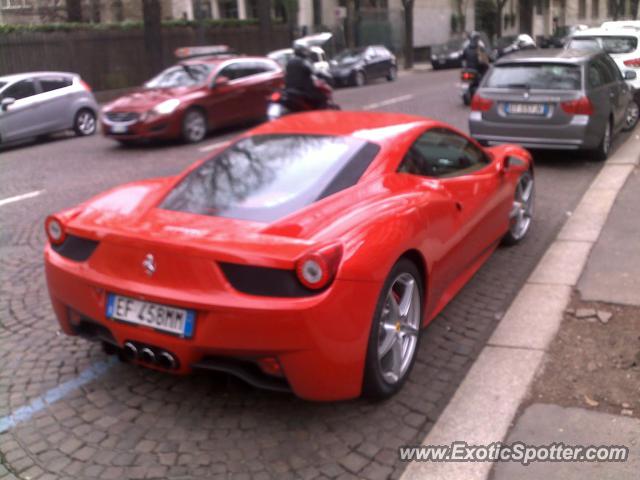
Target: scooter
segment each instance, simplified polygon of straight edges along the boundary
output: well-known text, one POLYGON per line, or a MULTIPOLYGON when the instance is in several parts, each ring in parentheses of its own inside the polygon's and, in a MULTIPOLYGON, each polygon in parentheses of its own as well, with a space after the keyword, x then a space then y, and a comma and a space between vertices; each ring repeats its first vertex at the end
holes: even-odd
POLYGON ((479 72, 475 69, 465 68, 461 70, 460 85, 460 91, 462 100, 464 105, 469 106, 474 94, 478 87, 479 83, 479 78, 478 80, 479 72))
MULTIPOLYGON (((267 116, 269 120, 274 120, 291 113, 316 110, 320 109, 309 102, 301 95, 295 92, 284 89, 273 93, 270 98, 267 108, 267 116)), ((328 81, 318 76, 314 76, 314 81, 316 88, 324 95, 326 100, 324 105, 321 109, 340 110, 340 108, 333 100, 333 90, 328 81)))

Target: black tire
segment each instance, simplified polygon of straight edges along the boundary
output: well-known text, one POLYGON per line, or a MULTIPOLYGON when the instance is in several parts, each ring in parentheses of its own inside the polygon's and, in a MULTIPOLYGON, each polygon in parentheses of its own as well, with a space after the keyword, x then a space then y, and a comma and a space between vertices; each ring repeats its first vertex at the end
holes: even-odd
POLYGON ((395 81, 397 78, 397 67, 395 66, 391 66, 388 73, 386 77, 389 82, 395 81))
POLYGON ((191 108, 185 112, 182 123, 182 138, 185 143, 196 143, 202 141, 206 136, 208 128, 207 125, 207 121, 205 113, 201 110, 197 108, 191 108))
POLYGON ((640 116, 640 107, 636 100, 631 100, 629 104, 625 113, 625 123, 622 131, 630 131, 634 129, 638 123, 640 116))
POLYGON ((97 120, 96 113, 92 110, 88 108, 81 108, 76 114, 74 118, 74 123, 73 127, 74 131, 77 136, 88 136, 92 135, 96 132, 97 126, 97 120))
POLYGON ((360 87, 366 84, 366 76, 364 72, 360 70, 354 72, 353 78, 353 82, 354 86, 360 87))
POLYGON ((424 289, 421 275, 416 265, 407 258, 401 258, 392 268, 384 283, 383 287, 377 302, 370 332, 365 364, 362 393, 364 397, 381 400, 390 397, 399 391, 411 372, 419 349, 420 343, 424 298, 424 289), (418 332, 412 358, 401 377, 395 383, 390 383, 384 378, 381 365, 382 360, 378 356, 378 352, 380 337, 380 322, 392 285, 399 276, 409 273, 415 282, 415 286, 419 295, 419 321, 418 332))
POLYGON ((597 147, 592 152, 592 157, 597 161, 605 161, 608 157, 611 148, 613 133, 612 121, 610 119, 607 124, 603 133, 602 139, 597 147))
MULTIPOLYGON (((535 184, 533 175, 530 170, 523 173, 518 181, 518 185, 522 185, 524 183, 531 182, 530 203, 526 208, 526 212, 525 217, 530 218, 524 231, 520 231, 513 226, 511 216, 509 219, 510 227, 506 234, 502 237, 502 244, 508 246, 516 245, 522 241, 526 237, 530 230, 533 218, 535 197, 535 184)), ((518 188, 516 188, 514 204, 518 201, 518 188)))

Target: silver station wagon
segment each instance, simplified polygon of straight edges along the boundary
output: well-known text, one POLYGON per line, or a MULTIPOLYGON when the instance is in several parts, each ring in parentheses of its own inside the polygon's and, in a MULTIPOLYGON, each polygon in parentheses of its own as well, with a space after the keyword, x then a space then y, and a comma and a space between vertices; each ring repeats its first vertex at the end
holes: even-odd
POLYGON ((608 155, 614 134, 623 129, 632 129, 638 121, 638 110, 633 102, 633 92, 625 80, 635 78, 636 72, 626 71, 624 77, 612 59, 602 51, 584 50, 528 50, 498 60, 484 78, 472 101, 469 125, 470 134, 482 144, 516 143, 532 149, 590 150, 598 160, 604 160, 608 155))
POLYGON ((60 72, 33 72, 0 77, 0 139, 2 143, 50 134, 62 130, 73 129, 78 136, 90 135, 96 132, 98 106, 89 86, 76 74, 60 72))

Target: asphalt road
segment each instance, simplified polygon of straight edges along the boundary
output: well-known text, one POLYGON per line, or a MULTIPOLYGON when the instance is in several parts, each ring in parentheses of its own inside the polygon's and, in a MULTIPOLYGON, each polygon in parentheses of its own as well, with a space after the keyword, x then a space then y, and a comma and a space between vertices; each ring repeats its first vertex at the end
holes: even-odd
MULTIPOLYGON (((388 402, 372 403, 362 400, 325 404, 306 403, 293 397, 255 390, 232 378, 199 374, 185 379, 111 361, 98 346, 76 338, 57 335, 57 325, 48 300, 42 265, 43 221, 47 214, 76 204, 105 189, 131 180, 175 174, 240 130, 219 132, 198 145, 167 144, 125 149, 99 136, 81 139, 63 135, 49 141, 0 149, 0 478, 48 479, 69 478, 183 478, 399 478, 405 466, 397 458, 398 446, 420 442, 436 420, 518 290, 601 166, 578 155, 536 153, 537 211, 531 235, 518 247, 500 248, 441 315, 425 331, 415 370, 402 391, 388 402), (8 204, 2 199, 30 192, 41 192, 35 196, 8 204)), ((402 75, 395 83, 380 82, 360 89, 340 89, 335 98, 344 108, 395 111, 435 117, 466 131, 467 111, 461 104, 456 90, 457 70, 436 72, 424 71, 402 75)))

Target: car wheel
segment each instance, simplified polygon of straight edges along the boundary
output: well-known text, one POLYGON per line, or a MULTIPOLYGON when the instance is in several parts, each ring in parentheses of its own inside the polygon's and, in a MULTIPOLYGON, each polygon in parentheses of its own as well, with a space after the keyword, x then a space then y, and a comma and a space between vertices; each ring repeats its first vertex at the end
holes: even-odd
POLYGON ((354 85, 358 87, 359 87, 363 86, 366 82, 366 78, 365 73, 361 71, 357 71, 354 75, 354 85))
POLYGON ((640 109, 636 101, 632 100, 629 104, 626 111, 625 116, 625 124, 623 128, 624 131, 629 131, 634 129, 638 122, 640 115, 640 109))
POLYGON ((413 366, 419 345, 423 302, 423 287, 420 273, 414 263, 403 257, 394 265, 385 282, 376 306, 368 344, 363 384, 363 395, 370 398, 382 399, 392 396, 401 388, 413 366))
POLYGON ((602 139, 600 143, 597 148, 593 152, 593 157, 598 161, 605 161, 609 154, 612 142, 612 123, 610 119, 606 124, 602 139))
POLYGON ((530 171, 526 171, 521 176, 516 187, 512 206, 509 217, 509 230, 502 239, 502 243, 506 245, 515 245, 524 239, 530 229, 533 217, 535 194, 535 188, 534 177, 530 171))
POLYGON ((92 135, 95 133, 97 125, 96 118, 96 114, 91 110, 86 108, 78 111, 76 114, 74 121, 74 130, 77 136, 87 136, 92 135))
POLYGON ((188 143, 197 143, 205 138, 207 131, 207 123, 205 115, 201 110, 195 109, 190 109, 184 114, 182 129, 182 136, 184 141, 188 143))
POLYGON ((397 79, 397 67, 393 66, 391 66, 387 75, 387 77, 386 77, 389 82, 394 81, 397 79))

